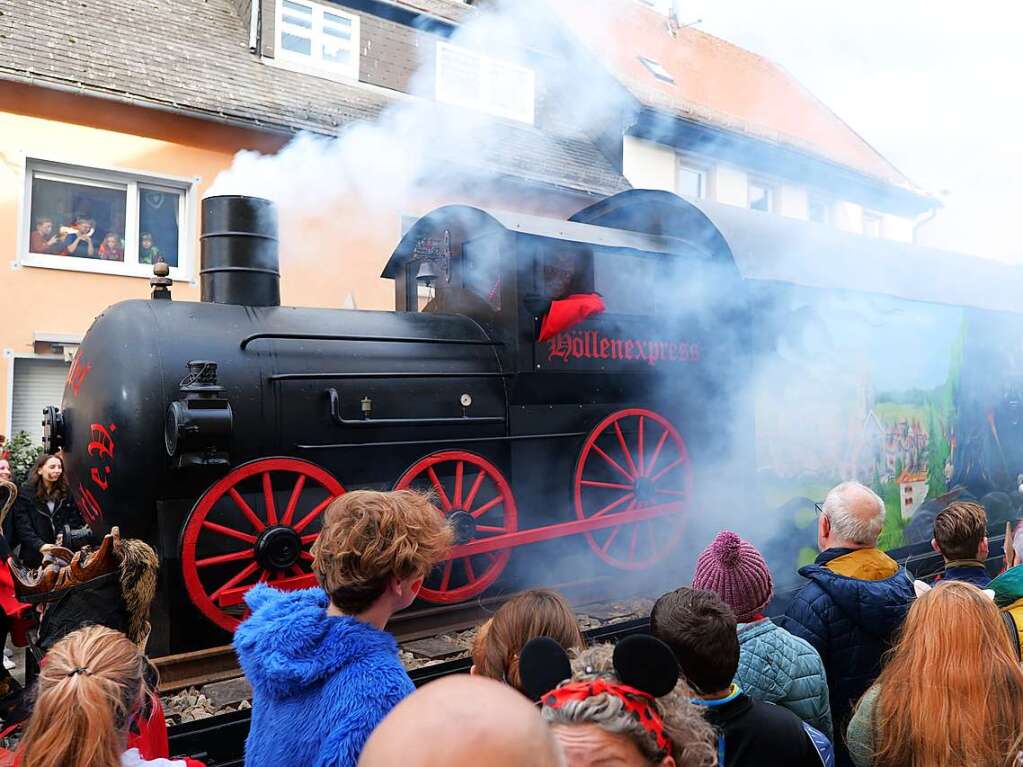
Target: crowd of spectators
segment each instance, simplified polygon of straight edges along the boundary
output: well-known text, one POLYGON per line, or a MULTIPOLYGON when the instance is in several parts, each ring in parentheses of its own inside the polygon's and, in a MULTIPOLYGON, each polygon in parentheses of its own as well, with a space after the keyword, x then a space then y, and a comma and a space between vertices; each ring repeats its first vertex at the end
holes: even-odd
MULTIPOLYGON (((348 493, 331 502, 313 550, 319 588, 285 593, 258 585, 245 596, 252 615, 235 632, 235 649, 254 691, 245 767, 382 767, 386 765, 524 767, 746 767, 752 765, 891 767, 1019 767, 1023 762, 1023 670, 1019 661, 1023 622, 1023 566, 1011 567, 989 583, 986 573, 987 521, 983 506, 962 500, 951 503, 935 518, 932 546, 946 564, 934 587, 923 584, 876 546, 886 513, 883 501, 864 485, 847 481, 828 492, 817 521, 819 556, 799 571, 805 581, 781 614, 768 617, 775 581, 759 549, 730 530, 719 533, 699 555, 692 581, 664 594, 653 604, 649 634, 588 647, 569 602, 549 589, 528 590, 505 602, 475 634, 471 674, 432 682, 417 691, 399 660, 395 639, 385 630, 392 615, 412 603, 430 570, 445 558, 453 536, 429 498, 411 491, 348 493)), ((53 646, 43 663, 34 705, 17 758, 23 767, 167 765, 166 736, 153 721, 152 681, 144 654, 125 637, 110 629, 87 626, 53 646)), ((59 501, 59 480, 45 463, 36 467, 36 495, 52 514, 59 501)))

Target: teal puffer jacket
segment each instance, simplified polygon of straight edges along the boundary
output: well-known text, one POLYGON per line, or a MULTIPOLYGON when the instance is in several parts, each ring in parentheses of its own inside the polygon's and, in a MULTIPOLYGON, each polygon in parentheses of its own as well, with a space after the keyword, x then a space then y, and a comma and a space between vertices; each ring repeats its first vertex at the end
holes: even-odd
POLYGON ((824 667, 818 652, 805 640, 795 636, 765 618, 752 623, 739 624, 740 657, 736 681, 745 693, 753 699, 773 703, 789 709, 804 721, 832 738, 833 734, 829 695, 824 667))

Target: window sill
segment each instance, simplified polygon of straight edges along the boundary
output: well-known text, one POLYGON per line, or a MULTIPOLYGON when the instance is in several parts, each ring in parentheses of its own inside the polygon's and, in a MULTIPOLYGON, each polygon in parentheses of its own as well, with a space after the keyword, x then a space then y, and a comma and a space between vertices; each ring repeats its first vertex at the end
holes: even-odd
POLYGON ((359 84, 358 73, 348 69, 335 69, 320 66, 300 60, 278 55, 273 57, 265 56, 261 57, 261 61, 268 66, 345 84, 354 85, 359 84))
MULTIPOLYGON (((149 280, 153 276, 152 265, 134 265, 118 262, 87 259, 78 259, 66 256, 44 256, 36 254, 28 254, 11 263, 12 269, 33 268, 61 270, 99 275, 125 277, 149 280)), ((192 277, 187 270, 177 267, 171 267, 169 276, 174 282, 187 283, 192 282, 192 277)))

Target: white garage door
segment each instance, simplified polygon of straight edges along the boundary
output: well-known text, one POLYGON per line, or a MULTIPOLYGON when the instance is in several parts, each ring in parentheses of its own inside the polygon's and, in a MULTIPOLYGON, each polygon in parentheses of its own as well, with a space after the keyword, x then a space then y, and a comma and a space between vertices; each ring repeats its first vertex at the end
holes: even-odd
POLYGON ((12 409, 12 434, 16 434, 20 431, 27 431, 38 443, 42 438, 42 428, 41 424, 43 408, 49 405, 60 406, 69 366, 64 360, 21 358, 15 358, 12 409))

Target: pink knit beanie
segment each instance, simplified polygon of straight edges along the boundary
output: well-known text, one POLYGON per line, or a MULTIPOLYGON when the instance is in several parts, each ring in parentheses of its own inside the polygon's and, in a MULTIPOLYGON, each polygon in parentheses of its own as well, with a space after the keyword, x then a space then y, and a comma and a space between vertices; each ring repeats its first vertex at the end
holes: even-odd
POLYGON ((767 606, 773 595, 773 581, 769 568, 759 551, 751 544, 743 540, 735 532, 723 531, 718 534, 707 548, 699 555, 692 588, 716 592, 732 609, 740 623, 750 621, 767 606))

